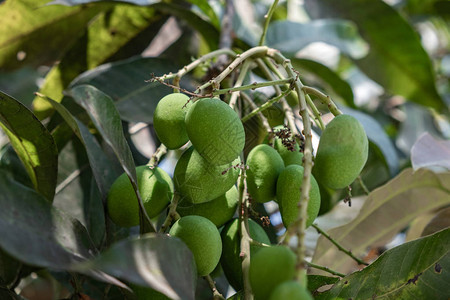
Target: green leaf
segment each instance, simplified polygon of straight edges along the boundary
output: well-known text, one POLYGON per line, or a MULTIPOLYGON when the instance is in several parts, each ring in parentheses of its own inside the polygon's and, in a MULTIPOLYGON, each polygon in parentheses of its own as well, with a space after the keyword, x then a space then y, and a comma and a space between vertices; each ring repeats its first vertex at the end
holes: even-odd
POLYGON ((84 84, 89 84, 103 91, 113 99, 122 119, 131 122, 138 122, 153 123, 153 113, 159 100, 173 90, 157 82, 149 83, 144 80, 149 79, 152 72, 157 76, 178 71, 178 68, 174 66, 171 62, 165 59, 155 58, 144 58, 140 56, 136 56, 129 59, 101 66, 95 69, 82 74, 73 81, 70 86, 73 87, 84 84))
MULTIPOLYGON (((90 3, 94 3, 102 0, 55 0, 50 2, 46 5, 60 5, 73 6, 90 3)), ((144 6, 160 2, 160 0, 109 0, 109 2, 114 2, 118 4, 124 3, 128 3, 137 5, 144 6)))
MULTIPOLYGON (((156 12, 154 8, 150 7, 141 7, 122 3, 112 6, 105 6, 105 8, 89 25, 65 54, 60 63, 54 66, 47 75, 44 84, 40 90, 40 92, 59 102, 60 102, 63 96, 62 92, 76 76, 85 71, 96 67, 108 61, 122 59, 142 52, 157 33, 167 18, 166 15, 156 12)), ((47 102, 35 97, 33 104, 35 113, 41 118, 47 117, 51 107, 47 102)))
POLYGON ((0 288, 3 287, 10 287, 10 285, 14 283, 19 277, 20 269, 22 265, 21 262, 18 261, 9 255, 0 248, 0 288))
POLYGON ((325 86, 330 88, 332 93, 336 94, 340 98, 342 99, 345 104, 351 107, 355 107, 354 101, 354 97, 352 89, 348 82, 344 80, 336 73, 330 69, 326 66, 313 60, 305 59, 292 58, 291 61, 295 69, 301 73, 307 72, 312 74, 320 80, 325 86))
POLYGON ((298 23, 290 21, 279 21, 271 23, 268 28, 267 33, 266 40, 269 47, 275 48, 292 56, 310 43, 317 42, 323 42, 335 46, 342 52, 356 59, 364 57, 368 51, 368 46, 360 36, 356 26, 352 22, 341 20, 328 19, 324 20, 314 20, 307 23, 298 23))
POLYGON ((192 254, 189 249, 181 240, 164 235, 160 235, 151 233, 138 237, 129 238, 116 243, 107 250, 99 255, 96 259, 88 263, 80 264, 80 270, 96 269, 120 278, 137 285, 149 287, 160 292, 173 299, 194 299, 194 297, 197 276, 195 264, 192 254))
POLYGON ((326 285, 334 284, 339 281, 339 277, 333 277, 318 275, 308 275, 307 278, 308 289, 312 294, 318 290, 316 289, 318 289, 323 286, 326 285))
POLYGON ((154 232, 155 230, 144 207, 138 190, 136 172, 134 161, 129 147, 124 136, 120 116, 114 105, 112 99, 101 91, 94 87, 89 85, 81 85, 73 88, 69 91, 69 95, 81 106, 85 109, 105 142, 110 146, 130 180, 138 198, 140 210, 140 217, 141 233, 146 232, 154 232))
POLYGON ((441 230, 446 228, 450 228, 450 206, 439 211, 430 221, 423 230, 422 234, 421 235, 423 236, 433 234, 441 230))
MULTIPOLYGON (((388 242, 401 230, 417 217, 425 213, 450 204, 450 173, 434 173, 426 169, 421 169, 415 172, 411 169, 406 169, 388 183, 370 193, 357 217, 347 224, 330 230, 329 235, 346 249, 350 249, 357 256, 363 254, 369 248, 384 245, 388 242)), ((352 260, 331 244, 328 240, 320 236, 313 258, 313 262, 325 266, 342 273, 346 273, 353 269, 352 260)))
POLYGON ((361 271, 352 274, 342 279, 328 291, 319 295, 316 299, 396 299, 448 299, 450 295, 450 257, 449 253, 450 245, 450 228, 430 236, 403 244, 384 253, 373 263, 361 271))
POLYGON ((52 63, 60 57, 80 35, 83 31, 88 21, 94 17, 98 12, 99 6, 80 6, 76 7, 50 6, 45 6, 46 0, 17 0, 13 1, 8 1, 0 5, 0 18, 2 21, 2 26, 0 26, 0 70, 10 70, 19 68, 28 65, 38 66, 42 64, 52 63))
POLYGON ((389 169, 390 176, 393 176, 397 174, 399 170, 399 158, 397 154, 396 150, 392 142, 384 130, 378 122, 373 118, 369 115, 359 111, 347 108, 340 108, 346 114, 352 115, 354 117, 362 124, 367 135, 369 140, 377 147, 382 154, 386 165, 389 169))
POLYGON ((445 103, 436 90, 435 83, 435 77, 430 59, 422 46, 418 35, 408 23, 397 11, 382 0, 341 0, 337 6, 334 0, 321 0, 317 1, 307 0, 310 10, 315 10, 322 17, 335 17, 349 19, 356 23, 364 40, 370 44, 369 54, 362 59, 355 61, 361 70, 391 93, 401 95, 409 100, 425 106, 441 110, 447 109, 445 103))
POLYGON ((36 190, 46 197, 49 201, 53 200, 56 185, 57 169, 57 150, 53 138, 49 132, 30 110, 15 99, 7 95, 0 91, 0 126, 8 136, 14 148, 24 165, 36 190))
POLYGON ((195 5, 202 10, 205 15, 209 18, 211 23, 218 29, 220 29, 220 21, 214 10, 208 2, 207 0, 186 0, 190 3, 195 5))

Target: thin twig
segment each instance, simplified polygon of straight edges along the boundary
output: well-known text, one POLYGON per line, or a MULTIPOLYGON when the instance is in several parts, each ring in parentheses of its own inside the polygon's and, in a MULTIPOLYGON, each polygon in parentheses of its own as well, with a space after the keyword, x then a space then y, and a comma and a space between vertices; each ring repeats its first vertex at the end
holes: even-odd
POLYGON ((247 90, 252 90, 263 87, 274 86, 281 84, 287 83, 291 83, 294 79, 295 78, 287 78, 285 79, 275 80, 271 81, 261 82, 255 82, 251 84, 242 86, 235 86, 231 88, 222 89, 214 90, 212 94, 214 95, 218 95, 223 94, 235 92, 247 90))
POLYGON ((306 262, 309 267, 321 270, 337 276, 342 277, 342 278, 346 276, 346 275, 333 270, 328 268, 328 267, 318 265, 310 262, 306 262))
MULTIPOLYGON (((251 62, 250 60, 246 60, 243 65, 241 69, 238 77, 234 85, 234 89, 235 88, 241 87, 249 70, 251 62)), ((238 98, 239 94, 238 90, 234 91, 233 92, 229 102, 229 106, 234 109, 235 106, 238 98)), ((226 92, 230 92, 230 89, 226 89, 229 90, 226 92)), ((217 92, 221 90, 219 90, 214 91, 217 92)))
POLYGON ((327 105, 331 113, 335 116, 342 114, 342 112, 337 108, 336 104, 332 101, 331 97, 312 87, 307 86, 303 86, 303 91, 304 91, 308 94, 309 94, 313 95, 317 97, 327 105))
POLYGON ((279 101, 284 97, 288 95, 292 90, 288 90, 283 93, 269 100, 259 107, 255 109, 251 112, 242 118, 241 121, 244 123, 257 114, 267 109, 273 105, 275 103, 279 101))
POLYGON ((346 249, 342 246, 336 241, 328 235, 328 234, 315 224, 310 225, 313 227, 321 234, 338 248, 338 249, 346 254, 357 262, 358 264, 367 266, 369 264, 356 257, 352 252, 346 249))
POLYGON ((160 233, 164 233, 171 224, 172 222, 177 220, 180 219, 180 215, 178 214, 176 210, 178 203, 180 197, 178 193, 175 193, 173 198, 169 206, 169 211, 165 220, 159 231, 160 233))
POLYGON ((360 174, 357 178, 358 182, 363 190, 366 194, 367 195, 371 194, 370 193, 370 191, 367 187, 362 179, 361 175, 360 174))
POLYGON ((259 46, 263 46, 264 45, 268 27, 273 14, 278 4, 279 0, 274 0, 274 1, 270 7, 268 13, 264 16, 265 20, 262 34, 259 42, 259 46))
POLYGON ((156 168, 162 156, 167 153, 167 147, 163 144, 161 144, 156 150, 152 156, 147 164, 151 169, 156 168))
MULTIPOLYGON (((241 98, 248 103, 253 110, 259 109, 258 108, 258 107, 246 93, 241 92, 241 98)), ((262 121, 264 127, 269 134, 272 130, 266 117, 261 113, 263 112, 259 112, 258 114, 262 121)))
POLYGON ((218 291, 215 285, 215 283, 213 279, 212 279, 210 275, 206 275, 208 276, 204 276, 204 277, 211 289, 213 293, 213 299, 216 300, 225 300, 224 296, 218 291))

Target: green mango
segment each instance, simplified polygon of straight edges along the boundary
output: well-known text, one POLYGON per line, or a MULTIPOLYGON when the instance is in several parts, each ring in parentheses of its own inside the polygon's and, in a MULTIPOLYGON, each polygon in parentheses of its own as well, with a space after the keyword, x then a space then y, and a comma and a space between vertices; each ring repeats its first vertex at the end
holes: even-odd
POLYGON ((313 300, 313 298, 307 289, 298 282, 296 281, 286 281, 277 286, 273 291, 270 296, 269 300, 283 300, 287 299, 292 300, 313 300))
POLYGON ((275 149, 265 144, 260 144, 251 150, 247 159, 247 165, 249 168, 247 171, 247 185, 248 191, 252 197, 253 200, 263 203, 275 199, 276 195, 276 185, 277 179, 280 173, 284 168, 284 163, 281 157, 275 149))
POLYGON ((189 110, 186 116, 185 121, 187 133, 193 145, 200 155, 209 163, 215 165, 223 165, 234 161, 244 149, 245 139, 245 134, 243 125, 235 111, 229 107, 226 103, 217 98, 203 98, 196 101, 189 110))
POLYGON ((211 273, 216 267, 220 259, 222 251, 222 243, 219 231, 215 225, 206 218, 199 216, 194 215, 182 217, 174 223, 169 232, 170 236, 178 237, 186 244, 193 254, 197 268, 197 272, 199 276, 205 276, 211 273))
MULTIPOLYGON (((170 177, 165 171, 158 167, 152 169, 148 166, 143 165, 136 168, 138 188, 146 211, 150 218, 152 218, 160 214, 167 206, 171 200, 173 195, 174 189, 173 183, 170 177)), ((138 201, 131 183, 125 172, 115 180, 110 189, 107 198, 107 206, 109 215, 113 222, 118 225, 124 227, 130 227, 139 225, 139 210, 138 201)))
MULTIPOLYGON (((303 154, 300 150, 299 144, 295 142, 293 145, 293 149, 289 149, 283 143, 282 139, 277 136, 276 136, 274 140, 274 149, 279 153, 283 160, 286 167, 290 165, 295 164, 302 166, 303 164, 303 154)), ((274 133, 278 132, 285 127, 283 126, 278 126, 274 128, 274 133)))
MULTIPOLYGON (((298 204, 301 194, 301 187, 303 179, 304 169, 302 166, 296 165, 290 165, 283 170, 278 178, 277 185, 277 198, 282 219, 284 226, 287 228, 297 219, 299 211, 298 204)), ((314 177, 311 174, 311 184, 309 196, 310 198, 308 203, 306 227, 309 227, 313 222, 319 213, 321 201, 319 187, 314 177)))
POLYGON ((236 182, 239 175, 239 168, 232 167, 240 164, 240 158, 238 157, 231 163, 220 165, 213 165, 208 163, 192 146, 182 154, 177 163, 174 172, 174 182, 176 191, 180 193, 187 201, 196 204, 210 201, 226 193, 236 182))
POLYGON ((296 256, 287 246, 272 246, 270 247, 265 247, 261 249, 254 255, 251 258, 249 274, 250 283, 256 300, 260 300, 269 299, 270 295, 278 285, 286 281, 290 281, 294 278, 296 269, 296 256))
POLYGON ((357 119, 349 115, 342 114, 335 117, 326 127, 321 135, 313 169, 313 173, 317 180, 321 182, 323 185, 333 189, 339 189, 344 188, 351 184, 358 176, 362 170, 368 158, 368 139, 363 127, 357 119))
MULTIPOLYGON (((221 233, 222 243, 223 247, 221 261, 223 271, 230 284, 235 290, 239 290, 243 288, 242 261, 240 257, 240 244, 239 221, 238 219, 234 219, 226 224, 221 233)), ((263 228, 253 220, 249 219, 248 221, 249 227, 249 233, 251 238, 259 242, 270 245, 270 240, 263 228)), ((250 244, 250 253, 251 257, 261 249, 262 247, 250 244)))
POLYGON ((185 118, 187 112, 191 104, 189 101, 189 97, 184 94, 178 93, 172 93, 162 98, 158 103, 154 112, 153 119, 153 126, 160 141, 169 149, 178 149, 189 141, 189 138, 186 131, 185 118))
POLYGON ((218 227, 220 227, 230 220, 233 216, 236 211, 238 204, 239 197, 237 189, 234 184, 226 193, 210 201, 198 204, 194 204, 184 199, 178 203, 177 210, 180 216, 195 215, 206 217, 218 227))

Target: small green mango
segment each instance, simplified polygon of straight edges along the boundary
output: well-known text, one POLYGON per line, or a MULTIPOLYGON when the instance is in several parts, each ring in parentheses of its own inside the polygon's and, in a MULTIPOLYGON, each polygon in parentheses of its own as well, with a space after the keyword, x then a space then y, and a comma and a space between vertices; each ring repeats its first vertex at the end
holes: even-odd
MULTIPOLYGON (((240 254, 240 244, 239 221, 238 219, 234 219, 226 224, 221 233, 222 243, 223 247, 221 261, 222 268, 226 277, 231 285, 235 290, 239 290, 243 288, 242 261, 240 254)), ((253 220, 249 219, 248 223, 249 225, 249 233, 251 238, 259 242, 270 245, 270 240, 263 228, 253 220)), ((250 244, 250 255, 252 256, 259 251, 262 247, 250 244)))
POLYGON ((195 215, 206 217, 218 227, 220 227, 232 218, 236 210, 238 203, 239 197, 237 189, 234 184, 226 193, 210 201, 198 204, 194 204, 184 199, 178 203, 177 210, 180 216, 195 215))
MULTIPOLYGON (((145 209, 150 218, 152 218, 160 214, 172 199, 174 188, 171 177, 165 171, 158 167, 152 169, 148 166, 140 166, 136 168, 138 187, 145 209)), ((109 191, 107 199, 107 206, 109 215, 113 222, 122 227, 131 227, 139 224, 139 208, 137 198, 131 183, 126 173, 122 173, 113 183, 109 191)))
POLYGON ((191 104, 189 101, 189 97, 184 94, 178 93, 172 93, 162 98, 158 103, 154 112, 153 121, 154 128, 159 139, 168 149, 177 149, 179 148, 188 142, 189 138, 186 131, 185 120, 185 116, 191 104))
POLYGON ((313 173, 317 180, 327 187, 334 189, 339 189, 344 188, 351 184, 358 176, 362 170, 368 158, 368 140, 363 127, 357 119, 349 115, 342 114, 335 117, 326 127, 321 135, 313 169, 313 173))
POLYGON ((269 300, 287 300, 285 299, 294 300, 313 300, 313 298, 307 289, 297 281, 286 281, 277 286, 273 291, 270 296, 269 300))
POLYGON ((190 202, 196 204, 210 201, 226 193, 236 182, 239 175, 239 168, 232 167, 240 164, 240 157, 236 158, 232 163, 221 165, 213 165, 207 162, 192 146, 182 154, 177 163, 174 172, 174 182, 177 193, 178 192, 190 202))
POLYGON ((276 185, 277 179, 280 173, 284 168, 284 163, 281 157, 275 149, 265 144, 260 144, 251 150, 247 159, 247 165, 249 168, 247 171, 247 183, 248 191, 254 200, 261 203, 276 199, 276 185))
MULTIPOLYGON (((298 203, 301 195, 301 187, 303 179, 304 168, 302 166, 294 165, 290 165, 283 170, 280 175, 277 182, 277 198, 282 219, 284 225, 287 229, 297 218, 299 213, 298 203)), ((311 174, 311 184, 309 196, 310 198, 308 203, 306 227, 309 227, 313 222, 319 213, 321 201, 319 187, 314 177, 311 174)))
POLYGON ((199 276, 205 276, 211 273, 215 268, 219 262, 222 251, 222 244, 219 232, 217 228, 212 222, 205 218, 200 216, 193 215, 183 217, 173 224, 172 228, 170 229, 169 234, 179 238, 186 244, 193 254, 197 268, 197 272, 199 276))
POLYGON ((260 300, 269 299, 270 295, 278 285, 286 281, 289 281, 293 279, 295 275, 296 265, 296 256, 287 246, 272 246, 270 247, 265 247, 259 250, 255 255, 251 256, 249 275, 250 283, 256 300, 260 300))
POLYGON ((245 140, 245 134, 243 126, 236 112, 232 109, 224 102, 217 98, 203 98, 196 101, 189 110, 186 116, 185 121, 187 133, 193 145, 200 155, 209 163, 215 165, 221 165, 229 163, 235 160, 240 154, 244 148, 245 140))

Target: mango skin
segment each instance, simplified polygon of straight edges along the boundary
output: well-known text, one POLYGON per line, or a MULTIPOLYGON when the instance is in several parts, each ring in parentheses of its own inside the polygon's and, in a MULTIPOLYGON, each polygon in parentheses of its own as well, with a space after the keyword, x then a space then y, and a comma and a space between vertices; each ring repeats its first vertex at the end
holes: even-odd
MULTIPOLYGON (((301 187, 303 179, 304 169, 302 166, 295 165, 287 166, 280 175, 277 182, 277 198, 282 219, 284 225, 287 229, 298 217, 299 209, 297 205, 301 195, 301 187)), ((307 209, 307 216, 306 227, 310 226, 318 215, 321 203, 320 192, 318 184, 314 177, 311 174, 311 184, 309 196, 310 198, 307 209)))
POLYGON ((212 222, 219 228, 232 218, 235 212, 238 205, 238 201, 239 197, 237 188, 233 185, 226 193, 210 201, 202 203, 197 204, 193 204, 187 200, 178 202, 177 211, 181 216, 194 215, 198 215, 207 218, 212 222))
POLYGON ((296 263, 296 256, 287 246, 272 246, 270 247, 265 247, 261 249, 254 255, 251 258, 249 274, 250 283, 256 300, 260 300, 269 299, 270 295, 278 285, 286 281, 289 281, 293 279, 295 275, 296 263))
MULTIPOLYGON (((221 233, 222 243, 223 247, 221 261, 222 268, 226 277, 233 288, 238 291, 243 288, 242 261, 240 257, 240 235, 238 230, 239 220, 235 219, 226 224, 221 233)), ((270 240, 263 228, 253 220, 249 219, 249 232, 252 239, 265 244, 270 245, 270 240)), ((262 248, 256 245, 250 245, 250 255, 252 256, 262 248)))
POLYGON ((191 107, 185 117, 185 121, 187 133, 194 147, 203 158, 211 164, 216 165, 221 165, 229 163, 235 160, 244 149, 245 139, 245 134, 243 125, 235 111, 229 107, 226 103, 217 98, 203 98, 196 101, 191 107))
POLYGON ((313 300, 313 298, 307 289, 298 282, 296 281, 287 281, 282 283, 275 288, 270 296, 269 300, 280 300, 284 299, 295 300, 313 300))
MULTIPOLYGON (((147 166, 140 166, 136 168, 138 187, 145 209, 150 218, 155 217, 161 213, 171 200, 173 195, 174 189, 173 183, 170 177, 165 171, 158 167, 151 169, 147 166)), ((124 172, 113 183, 109 191, 107 199, 107 206, 110 217, 115 224, 124 227, 130 227, 139 225, 139 210, 138 201, 129 178, 124 172)))
POLYGON ((184 94, 178 93, 172 93, 162 98, 158 103, 154 112, 153 121, 153 126, 160 141, 169 149, 178 149, 189 141, 189 138, 187 134, 185 123, 185 116, 192 102, 188 102, 189 97, 184 94))
POLYGON ((196 204, 210 201, 226 193, 236 182, 239 175, 239 169, 231 167, 240 164, 240 157, 236 158, 232 163, 221 165, 212 165, 205 160, 192 146, 184 152, 179 159, 175 168, 173 178, 176 191, 178 192, 190 202, 196 204))
POLYGON ((168 234, 179 238, 186 244, 193 254, 197 268, 197 272, 199 276, 205 276, 211 273, 215 268, 219 262, 222 251, 222 243, 219 231, 213 223, 204 217, 192 215, 193 216, 186 216, 181 218, 176 222, 173 225, 168 234))
POLYGON ((349 115, 342 114, 334 118, 326 127, 321 135, 313 169, 313 173, 317 180, 321 182, 323 185, 333 189, 339 189, 344 188, 351 184, 358 176, 362 170, 368 158, 368 139, 363 127, 357 119, 349 115))
POLYGON ((284 163, 281 157, 275 149, 265 144, 260 144, 251 150, 247 159, 247 165, 249 168, 247 171, 247 185, 248 191, 252 197, 253 200, 263 203, 275 199, 276 195, 276 184, 278 176, 284 168, 284 163))

